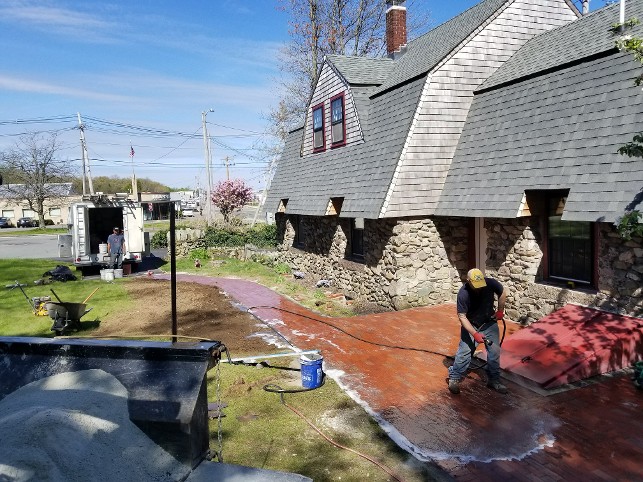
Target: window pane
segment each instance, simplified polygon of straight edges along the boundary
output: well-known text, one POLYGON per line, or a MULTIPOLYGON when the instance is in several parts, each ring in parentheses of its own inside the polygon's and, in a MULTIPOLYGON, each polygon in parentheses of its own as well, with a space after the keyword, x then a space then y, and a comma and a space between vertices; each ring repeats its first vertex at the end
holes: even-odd
POLYGON ((338 124, 332 125, 331 134, 332 132, 332 142, 335 143, 339 142, 344 140, 344 127, 343 123, 338 124))
POLYGON ((318 108, 313 111, 313 130, 315 131, 319 130, 323 128, 323 123, 322 108, 318 108))
POLYGON ((550 276, 560 278, 590 283, 592 279, 592 247, 591 222, 576 222, 562 221, 560 216, 549 216, 549 260, 550 276))
POLYGON ((318 131, 314 132, 314 137, 313 142, 314 140, 313 146, 315 149, 324 147, 323 131, 319 130, 321 131, 318 131))
POLYGON ((343 120, 343 98, 340 97, 332 101, 331 106, 331 112, 332 124, 341 123, 343 120))

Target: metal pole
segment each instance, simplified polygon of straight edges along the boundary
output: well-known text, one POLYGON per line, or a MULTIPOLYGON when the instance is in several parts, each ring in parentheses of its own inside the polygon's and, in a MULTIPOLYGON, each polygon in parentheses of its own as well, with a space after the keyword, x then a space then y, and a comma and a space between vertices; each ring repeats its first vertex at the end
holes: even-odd
POLYGON ((174 202, 170 202, 169 208, 170 222, 169 230, 170 238, 169 242, 170 246, 171 282, 171 304, 172 328, 171 326, 172 334, 172 343, 177 343, 178 324, 177 320, 176 285, 176 255, 175 250, 176 246, 175 237, 175 206, 174 202))

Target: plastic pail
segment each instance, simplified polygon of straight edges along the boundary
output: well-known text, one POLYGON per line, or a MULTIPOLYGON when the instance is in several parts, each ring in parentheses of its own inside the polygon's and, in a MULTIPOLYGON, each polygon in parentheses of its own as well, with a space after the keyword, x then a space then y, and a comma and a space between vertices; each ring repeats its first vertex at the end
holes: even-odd
POLYGON ((321 355, 312 354, 308 355, 303 355, 300 357, 302 385, 304 388, 313 389, 321 386, 323 379, 323 371, 322 366, 323 358, 321 355))
POLYGON ((102 254, 107 254, 107 245, 106 243, 102 243, 100 244, 99 245, 99 253, 102 254))
POLYGON ((106 269, 101 271, 105 272, 104 273, 104 280, 107 281, 113 281, 114 279, 114 270, 112 269, 106 269))
POLYGON ((122 278, 123 276, 123 269, 114 269, 114 278, 122 278))
POLYGON ((104 281, 105 279, 105 271, 106 270, 102 269, 100 271, 100 279, 104 281))

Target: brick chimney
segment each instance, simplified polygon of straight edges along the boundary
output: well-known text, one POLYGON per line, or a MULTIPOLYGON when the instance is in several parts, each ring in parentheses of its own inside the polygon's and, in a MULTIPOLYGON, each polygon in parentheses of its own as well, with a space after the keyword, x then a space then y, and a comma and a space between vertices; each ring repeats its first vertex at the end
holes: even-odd
POLYGON ((387 53, 391 58, 396 53, 400 52, 407 43, 406 10, 405 0, 386 0, 386 31, 387 53))

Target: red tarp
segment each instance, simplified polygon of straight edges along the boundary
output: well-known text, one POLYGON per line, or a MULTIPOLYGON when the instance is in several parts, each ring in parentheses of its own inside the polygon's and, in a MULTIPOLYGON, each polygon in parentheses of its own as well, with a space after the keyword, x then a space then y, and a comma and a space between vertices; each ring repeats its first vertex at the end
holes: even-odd
POLYGON ((535 383, 542 388, 549 389, 598 375, 618 370, 632 365, 643 358, 643 319, 614 314, 575 305, 567 305, 531 325, 514 333, 505 340, 502 346, 501 368, 535 383))

